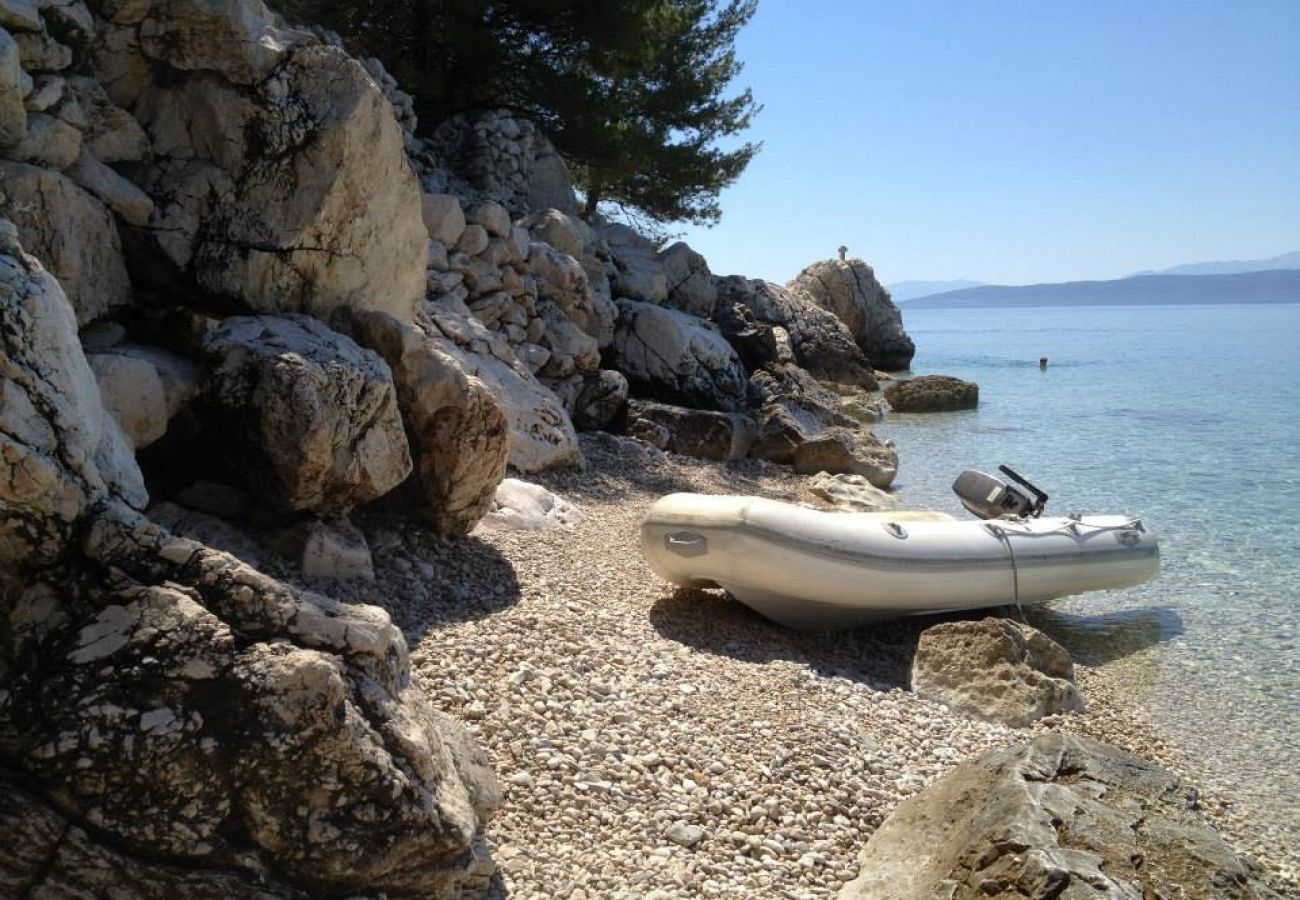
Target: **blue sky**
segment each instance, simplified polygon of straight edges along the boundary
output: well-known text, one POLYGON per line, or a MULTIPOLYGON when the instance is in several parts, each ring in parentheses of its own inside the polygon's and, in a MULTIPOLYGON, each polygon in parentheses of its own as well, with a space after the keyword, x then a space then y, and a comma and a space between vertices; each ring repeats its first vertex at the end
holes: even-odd
POLYGON ((882 281, 963 278, 1008 283, 1119 277, 1138 270, 1211 259, 1265 257, 1300 248, 1300 0, 1074 2, 987 0, 856 2, 760 0, 758 12, 737 43, 746 67, 739 80, 765 105, 750 134, 765 146, 738 183, 722 195, 723 222, 711 230, 690 228, 684 236, 721 275, 739 273, 783 282, 842 243, 873 266, 882 281))

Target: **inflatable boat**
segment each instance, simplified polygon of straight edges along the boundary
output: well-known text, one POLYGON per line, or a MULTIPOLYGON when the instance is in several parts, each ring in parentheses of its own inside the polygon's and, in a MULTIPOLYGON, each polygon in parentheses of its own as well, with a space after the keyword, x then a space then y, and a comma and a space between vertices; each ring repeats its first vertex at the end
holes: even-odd
POLYGON ((683 586, 723 588, 755 611, 783 625, 804 631, 848 628, 881 619, 1004 605, 1038 603, 1068 595, 1137 585, 1155 576, 1159 563, 1158 537, 1140 519, 1121 515, 1041 517, 1043 494, 1037 504, 988 475, 965 472, 956 484, 964 504, 985 521, 959 521, 944 513, 847 513, 822 511, 758 497, 673 494, 656 501, 642 525, 641 548, 650 567, 663 579, 683 586))

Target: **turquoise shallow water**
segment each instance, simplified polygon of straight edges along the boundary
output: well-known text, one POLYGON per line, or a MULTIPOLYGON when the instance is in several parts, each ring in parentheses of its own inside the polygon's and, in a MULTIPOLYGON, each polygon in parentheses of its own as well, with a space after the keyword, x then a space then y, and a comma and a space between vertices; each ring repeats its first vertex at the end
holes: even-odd
POLYGON ((980 383, 981 405, 975 412, 889 416, 875 431, 896 441, 901 459, 897 487, 910 503, 961 512, 949 484, 960 470, 1009 464, 1050 493, 1049 512, 1123 512, 1141 514, 1162 536, 1162 571, 1156 581, 1136 588, 1057 601, 1032 619, 1066 639, 1078 657, 1117 678, 1204 776, 1249 804, 1274 839, 1300 844, 1300 464, 1300 306, 1096 307, 904 311, 905 325, 918 346, 913 372, 950 374, 980 383), (1037 360, 1045 354, 1051 364, 1041 372, 1037 360))

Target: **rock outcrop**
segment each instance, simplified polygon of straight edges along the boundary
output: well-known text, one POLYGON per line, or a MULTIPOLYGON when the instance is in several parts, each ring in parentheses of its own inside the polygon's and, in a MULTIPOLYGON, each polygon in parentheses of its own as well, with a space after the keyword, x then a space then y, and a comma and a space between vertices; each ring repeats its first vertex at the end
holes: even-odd
POLYGON ((864 476, 874 487, 885 489, 893 483, 897 473, 898 455, 892 443, 878 439, 869 432, 844 428, 829 428, 799 443, 793 450, 792 461, 795 471, 806 474, 825 472, 832 474, 847 474, 864 476))
POLYGON ((824 260, 807 267, 786 286, 791 292, 800 295, 833 314, 848 327, 856 342, 875 368, 890 371, 907 369, 915 352, 914 344, 903 328, 901 314, 875 276, 870 267, 860 260, 824 260))
POLYGON ((1237 900, 1273 900, 1278 896, 1258 882, 1198 811, 1194 794, 1160 766, 1098 741, 1050 731, 1023 747, 993 752, 956 768, 922 793, 903 801, 873 835, 861 854, 860 876, 840 890, 839 900, 1017 900, 1036 898, 1185 896, 1237 900))
POLYGON ((808 479, 808 490, 837 509, 849 512, 876 512, 896 509, 899 503, 893 495, 873 485, 865 476, 850 474, 832 474, 820 472, 808 479))
POLYGON ((633 391, 656 399, 702 409, 738 411, 746 404, 746 379, 744 369, 734 351, 720 332, 703 320, 678 311, 638 301, 619 300, 620 315, 611 351, 616 368, 626 376, 633 391))
POLYGON ((973 409, 978 406, 979 391, 978 385, 950 376, 928 375, 891 383, 884 389, 884 397, 892 409, 898 412, 934 412, 973 409))
POLYGON ((1013 726, 1026 726, 1045 716, 1086 710, 1084 701, 1074 683, 1073 663, 1065 649, 1038 630, 1008 619, 986 618, 982 620, 943 623, 926 629, 921 635, 911 670, 912 690, 919 695, 981 719, 1013 726))
POLYGON ((659 403, 633 400, 629 403, 627 432, 631 435, 661 449, 688 456, 719 461, 740 460, 747 455, 754 440, 756 431, 753 421, 743 414, 691 409, 659 403))

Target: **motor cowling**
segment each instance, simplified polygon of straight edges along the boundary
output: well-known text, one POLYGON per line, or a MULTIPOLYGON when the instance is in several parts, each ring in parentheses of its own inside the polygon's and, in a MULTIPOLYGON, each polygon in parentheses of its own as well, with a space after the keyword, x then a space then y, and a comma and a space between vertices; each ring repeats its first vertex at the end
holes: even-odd
POLYGON ((961 473, 951 486, 967 510, 982 519, 995 519, 1008 516, 1025 517, 1037 515, 1042 509, 1037 501, 1001 479, 980 471, 968 470, 961 473))

